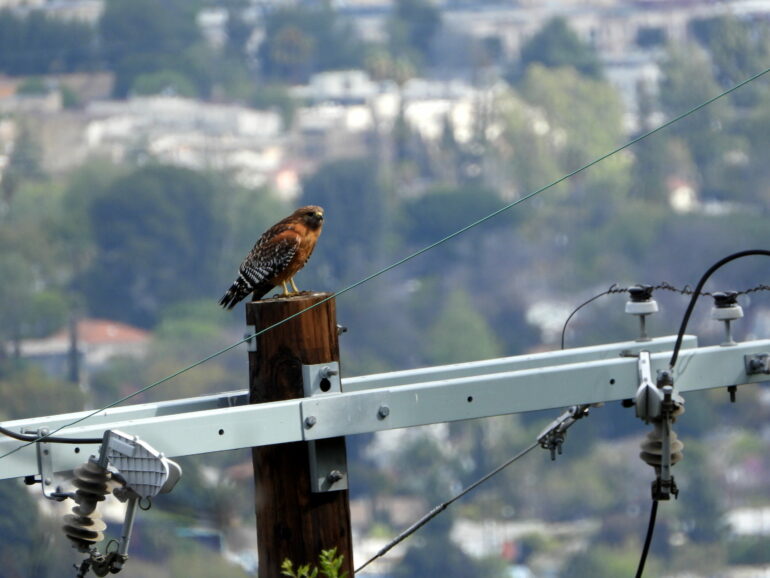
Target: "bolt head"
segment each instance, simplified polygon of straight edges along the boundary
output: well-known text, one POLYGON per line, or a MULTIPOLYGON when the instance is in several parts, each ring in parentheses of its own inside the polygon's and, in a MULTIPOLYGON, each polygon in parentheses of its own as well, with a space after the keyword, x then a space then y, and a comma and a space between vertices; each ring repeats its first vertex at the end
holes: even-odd
POLYGON ((343 473, 338 470, 333 470, 328 473, 328 474, 326 478, 329 483, 332 484, 337 482, 343 479, 344 477, 343 473))
POLYGON ((317 418, 314 416, 307 416, 304 421, 306 428, 312 428, 317 422, 317 418))
POLYGON ((319 373, 321 377, 327 379, 338 374, 338 371, 328 366, 325 366, 320 369, 319 373))

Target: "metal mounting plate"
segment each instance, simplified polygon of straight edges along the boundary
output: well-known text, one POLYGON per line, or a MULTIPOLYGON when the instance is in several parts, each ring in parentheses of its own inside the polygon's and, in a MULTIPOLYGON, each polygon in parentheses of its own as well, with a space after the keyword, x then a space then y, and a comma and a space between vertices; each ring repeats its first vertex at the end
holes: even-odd
MULTIPOLYGON (((335 437, 331 438, 308 441, 308 453, 310 469, 311 491, 315 493, 343 490, 348 488, 348 476, 345 437, 335 437)), ((341 394, 341 385, 338 361, 319 364, 309 365, 303 365, 302 369, 304 393, 307 398, 317 398, 341 394)), ((315 417, 302 411, 300 416, 305 432, 313 428, 316 422, 315 417)))

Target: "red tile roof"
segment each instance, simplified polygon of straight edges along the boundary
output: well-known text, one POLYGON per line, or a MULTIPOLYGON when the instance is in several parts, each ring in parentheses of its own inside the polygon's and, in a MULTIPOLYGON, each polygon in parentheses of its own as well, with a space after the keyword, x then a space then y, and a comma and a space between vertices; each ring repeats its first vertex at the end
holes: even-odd
MULTIPOLYGON (((99 319, 84 319, 77 322, 77 326, 78 338, 81 342, 89 344, 120 343, 126 343, 130 342, 137 343, 148 341, 151 335, 150 332, 119 322, 115 321, 99 319)), ((68 330, 65 328, 51 337, 51 339, 68 338, 68 330)))

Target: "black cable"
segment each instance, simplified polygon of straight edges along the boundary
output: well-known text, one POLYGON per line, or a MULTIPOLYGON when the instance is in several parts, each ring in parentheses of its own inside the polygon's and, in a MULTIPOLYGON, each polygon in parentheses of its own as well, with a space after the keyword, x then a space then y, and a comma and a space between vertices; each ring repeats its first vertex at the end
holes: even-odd
POLYGON ((641 555, 635 578, 641 578, 643 573, 647 557, 650 547, 654 531, 658 507, 658 500, 653 499, 650 514, 646 537, 641 555))
MULTIPOLYGON (((563 325, 560 344, 563 350, 565 346, 565 339, 567 327, 572 318, 584 307, 603 296, 610 294, 625 293, 629 289, 625 287, 619 287, 615 283, 606 290, 594 296, 577 306, 569 315, 566 319, 563 325)), ((652 287, 653 290, 665 290, 684 295, 693 296, 694 292, 688 284, 683 288, 676 287, 664 281, 652 287)), ((770 291, 770 285, 763 284, 739 291, 735 291, 736 295, 747 295, 757 292, 770 291)), ((700 291, 700 296, 712 296, 713 292, 700 291)))
POLYGON ((762 249, 754 249, 734 253, 722 259, 710 267, 703 275, 694 289, 689 303, 681 324, 669 363, 670 370, 673 370, 677 360, 686 328, 697 300, 703 287, 712 274, 724 265, 734 260, 748 256, 759 255, 770 256, 770 251, 762 249))
MULTIPOLYGON (((726 264, 737 259, 749 256, 758 255, 770 256, 770 251, 761 249, 755 249, 734 253, 720 260, 711 266, 703 275, 693 291, 687 308, 682 320, 669 364, 669 367, 672 371, 676 363, 688 322, 692 314, 696 302, 705 284, 713 273, 726 264)), ((653 536, 658 508, 658 500, 653 498, 647 532, 635 578, 641 578, 653 536)), ((764 290, 765 285, 761 285, 754 290, 764 290)))
POLYGON ((375 555, 354 571, 356 575, 372 562, 385 554, 394 547, 419 529, 440 513, 444 511, 448 506, 474 489, 516 461, 521 458, 539 445, 539 439, 498 467, 464 489, 454 497, 438 505, 409 527, 376 553, 375 555))
POLYGON ((606 290, 594 296, 577 306, 570 314, 565 321, 561 333, 561 349, 564 349, 565 345, 565 338, 567 326, 573 316, 581 310, 585 306, 605 295, 616 293, 621 293, 628 290, 625 288, 618 288, 617 284, 613 284, 606 290))
POLYGON ((103 440, 100 438, 75 438, 57 437, 44 435, 26 434, 18 433, 4 427, 0 426, 0 434, 2 434, 17 440, 27 442, 33 442, 44 441, 48 443, 79 444, 101 444, 103 440))

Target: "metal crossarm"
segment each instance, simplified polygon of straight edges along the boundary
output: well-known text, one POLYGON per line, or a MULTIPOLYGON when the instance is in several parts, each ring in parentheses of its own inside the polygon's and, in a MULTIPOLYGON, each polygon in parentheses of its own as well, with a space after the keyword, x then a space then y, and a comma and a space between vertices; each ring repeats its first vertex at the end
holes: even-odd
MULTIPOLYGON (((342 379, 342 393, 246 406, 246 392, 239 392, 107 410, 74 427, 63 429, 56 436, 98 437, 107 429, 117 429, 138 436, 171 457, 304 440, 313 440, 404 427, 632 398, 638 386, 637 354, 641 351, 651 352, 652 372, 666 368, 674 336, 643 342, 627 342, 477 362, 342 379)), ((747 372, 746 356, 756 356, 770 352, 770 340, 752 341, 733 345, 697 348, 697 340, 686 336, 675 378, 680 392, 766 381, 766 374, 747 372)), ((0 460, 0 479, 37 474, 37 459, 34 443, 0 460)), ((97 447, 50 444, 55 471, 69 470, 97 447)), ((16 429, 55 428, 85 416, 87 412, 7 422, 4 427, 16 429)), ((0 456, 24 443, 9 438, 0 440, 0 456)))

